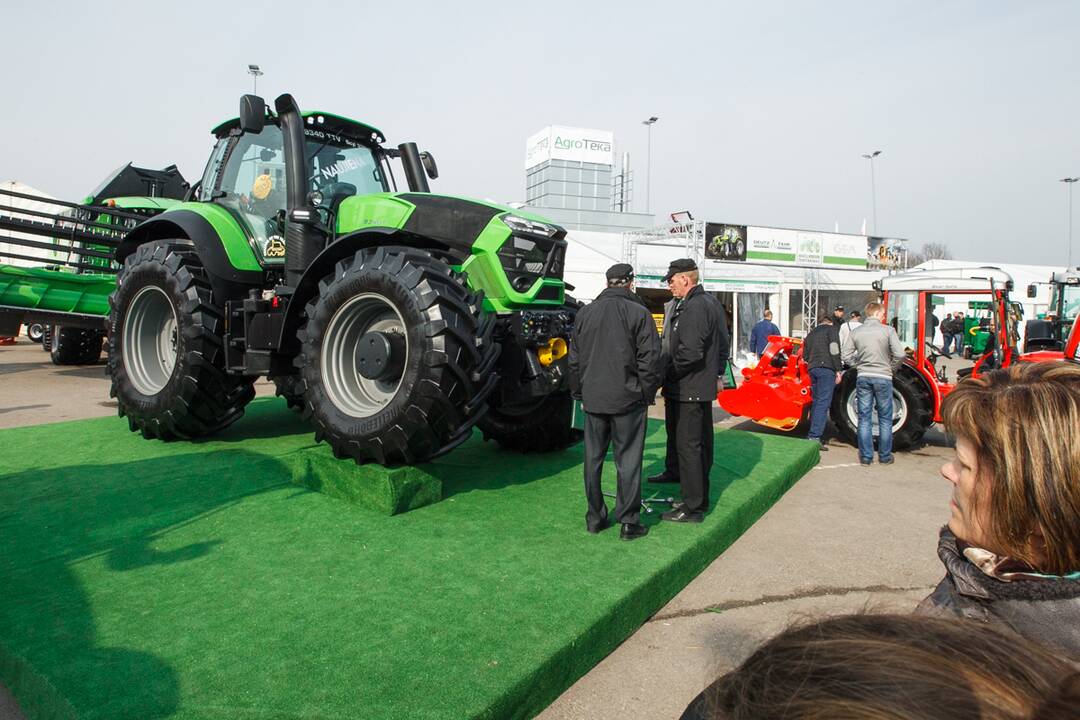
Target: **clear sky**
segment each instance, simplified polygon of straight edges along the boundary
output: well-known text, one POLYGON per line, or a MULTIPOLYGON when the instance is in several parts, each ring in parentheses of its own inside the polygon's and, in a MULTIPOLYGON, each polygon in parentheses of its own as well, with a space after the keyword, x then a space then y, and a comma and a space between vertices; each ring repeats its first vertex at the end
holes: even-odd
POLYGON ((236 113, 239 95, 252 87, 246 64, 261 64, 260 95, 292 92, 301 104, 363 120, 383 129, 392 144, 413 139, 438 158, 441 175, 432 190, 507 201, 524 199, 524 140, 548 123, 614 130, 618 152, 631 151, 643 207, 646 131, 639 121, 653 114, 651 206, 659 214, 689 208, 697 218, 728 222, 856 232, 872 225, 869 167, 860 154, 881 148, 876 167, 879 234, 947 243, 958 259, 1065 264, 1065 188, 1058 178, 1080 175, 1080 1, 789 2, 408 2, 28 2, 7 0, 0 11, 0 180, 17 179, 60 197, 76 199, 91 190, 107 172, 128 161, 151 168, 176 163, 191 182, 201 174, 210 146, 209 128, 236 113))

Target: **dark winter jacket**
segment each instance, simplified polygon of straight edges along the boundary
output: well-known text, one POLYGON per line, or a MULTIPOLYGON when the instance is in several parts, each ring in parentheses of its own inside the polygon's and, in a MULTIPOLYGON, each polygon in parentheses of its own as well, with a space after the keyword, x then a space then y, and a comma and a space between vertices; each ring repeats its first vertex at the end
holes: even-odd
POLYGON ((823 323, 814 328, 803 340, 802 356, 809 369, 824 368, 839 372, 842 368, 839 332, 839 327, 832 323, 823 323))
POLYGON ((941 530, 938 547, 938 554, 945 566, 946 576, 932 593, 920 603, 915 612, 920 614, 953 615, 1001 625, 1028 639, 1056 649, 1076 661, 1080 661, 1080 578, 1047 576, 1043 579, 1019 579, 1008 582, 987 575, 963 555, 956 538, 947 527, 941 530))
POLYGON ((593 301, 578 311, 569 354, 570 380, 573 394, 581 399, 584 411, 596 414, 622 414, 647 405, 654 399, 659 383, 660 341, 653 318, 637 295, 624 288, 607 288, 593 301))
POLYGON ((725 314, 719 301, 698 284, 674 308, 664 327, 663 354, 663 394, 665 398, 682 401, 710 402, 716 399, 718 379, 726 369, 730 344, 725 314))

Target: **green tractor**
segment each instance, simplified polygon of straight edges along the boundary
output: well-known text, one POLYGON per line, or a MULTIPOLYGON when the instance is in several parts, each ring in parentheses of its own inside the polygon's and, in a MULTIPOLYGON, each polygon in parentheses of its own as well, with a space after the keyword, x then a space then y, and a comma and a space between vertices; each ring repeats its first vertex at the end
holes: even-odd
POLYGON ((290 405, 301 410, 338 457, 390 465, 417 463, 446 453, 468 438, 474 426, 507 448, 541 452, 568 446, 581 437, 572 427, 566 353, 577 305, 564 291, 565 230, 540 218, 486 202, 432 194, 426 179, 438 177, 434 159, 411 143, 385 148, 383 134, 372 126, 326 112, 302 112, 289 94, 277 97, 272 113, 259 96, 242 96, 240 116, 213 129, 217 140, 202 178, 185 201, 144 222, 123 238, 115 254, 122 264, 109 307, 108 371, 121 416, 147 438, 195 438, 221 430, 242 415, 258 376, 269 376, 290 405), (399 193, 389 162, 399 157, 410 189, 399 193))

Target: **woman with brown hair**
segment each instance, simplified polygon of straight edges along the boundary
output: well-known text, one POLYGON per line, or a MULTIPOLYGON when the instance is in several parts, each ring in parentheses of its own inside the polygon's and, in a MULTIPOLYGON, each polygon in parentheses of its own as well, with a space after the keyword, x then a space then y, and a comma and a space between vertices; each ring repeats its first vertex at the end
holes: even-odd
POLYGON ((946 569, 946 577, 918 607, 918 613, 955 615, 1004 625, 1025 636, 1080 660, 1080 406, 1080 366, 1065 363, 1047 362, 1022 364, 963 381, 945 400, 942 413, 947 431, 956 438, 956 456, 940 470, 953 487, 950 520, 939 536, 938 553, 946 569))
POLYGON ((691 703, 681 720, 1066 720, 1075 717, 1080 698, 1080 672, 1053 653, 1008 631, 972 621, 904 615, 852 615, 827 619, 787 630, 764 644, 736 670, 722 677, 691 703))

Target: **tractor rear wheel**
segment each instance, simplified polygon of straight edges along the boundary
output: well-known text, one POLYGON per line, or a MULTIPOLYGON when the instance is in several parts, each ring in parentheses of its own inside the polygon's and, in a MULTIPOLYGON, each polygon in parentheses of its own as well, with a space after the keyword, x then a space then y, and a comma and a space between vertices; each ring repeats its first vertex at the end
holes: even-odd
POLYGON ((469 293, 463 276, 426 252, 397 246, 362 249, 352 257, 343 260, 320 283, 318 295, 306 306, 307 324, 297 333, 303 347, 297 361, 305 404, 304 413, 316 426, 316 440, 328 442, 337 457, 350 457, 359 463, 372 461, 387 465, 418 463, 447 452, 468 438, 474 423, 486 409, 486 399, 499 379, 494 369, 500 346, 492 339, 495 317, 482 308, 482 293, 469 293))
POLYGON ((493 439, 506 449, 522 452, 549 452, 566 448, 580 441, 583 436, 582 431, 572 427, 573 400, 569 392, 556 392, 531 405, 492 407, 478 424, 486 439, 493 439))
POLYGON ((101 331, 92 329, 75 327, 53 326, 49 350, 53 364, 64 366, 71 365, 89 365, 97 363, 100 359, 102 351, 103 335, 101 331))
MULTIPOLYGON (((910 373, 901 371, 893 377, 893 450, 905 450, 918 445, 933 421, 931 400, 921 382, 910 373)), ((857 379, 855 370, 849 370, 844 376, 841 385, 834 395, 830 415, 840 438, 854 445, 858 445, 858 412, 855 388, 857 379)), ((875 410, 872 427, 874 438, 878 436, 877 415, 875 410)))
POLYGON ((47 324, 43 326, 42 349, 46 352, 50 352, 52 344, 53 326, 47 324))
POLYGON ((192 438, 209 435, 231 424, 243 415, 245 405, 254 397, 253 378, 230 375, 226 373, 223 341, 224 323, 222 306, 213 296, 208 277, 192 245, 182 241, 164 241, 143 245, 127 258, 117 277, 117 288, 110 297, 108 357, 107 371, 112 381, 110 394, 117 399, 120 416, 127 416, 131 430, 141 432, 145 438, 192 438))

